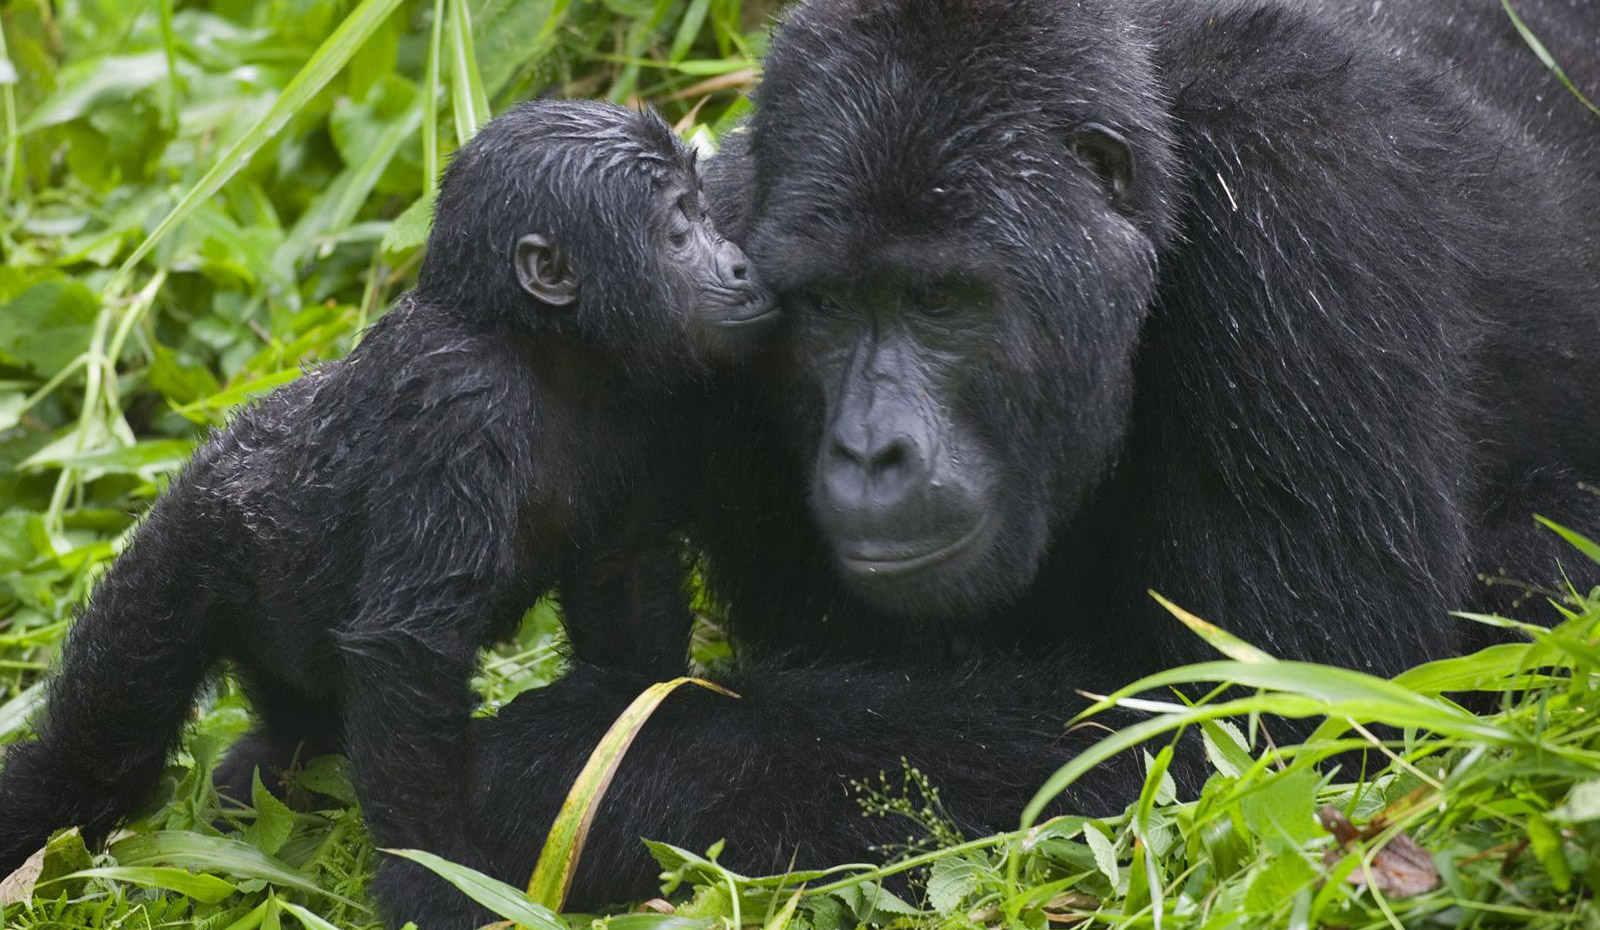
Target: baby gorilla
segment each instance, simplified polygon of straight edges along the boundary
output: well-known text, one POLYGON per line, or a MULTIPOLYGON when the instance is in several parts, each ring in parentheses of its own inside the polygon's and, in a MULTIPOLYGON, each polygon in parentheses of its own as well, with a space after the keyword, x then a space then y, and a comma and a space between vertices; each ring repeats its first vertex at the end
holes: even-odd
MULTIPOLYGON (((344 360, 319 367, 249 408, 196 452, 103 579, 69 636, 33 741, 10 748, 0 779, 0 877, 16 868, 55 829, 74 824, 101 838, 153 789, 207 673, 222 660, 234 664, 261 720, 219 772, 219 781, 247 786, 256 760, 289 759, 299 744, 348 752, 367 819, 379 845, 427 848, 470 863, 463 827, 473 755, 468 718, 477 700, 468 683, 480 648, 510 633, 536 597, 559 584, 575 653, 586 661, 673 674, 683 664, 689 615, 630 617, 629 605, 683 602, 683 567, 674 541, 696 480, 697 407, 714 366, 737 356, 778 312, 740 250, 719 235, 703 210, 694 157, 658 118, 608 105, 538 101, 494 119, 456 155, 444 176, 419 281, 344 360)), ((376 893, 419 879, 397 860, 385 864, 376 893)))

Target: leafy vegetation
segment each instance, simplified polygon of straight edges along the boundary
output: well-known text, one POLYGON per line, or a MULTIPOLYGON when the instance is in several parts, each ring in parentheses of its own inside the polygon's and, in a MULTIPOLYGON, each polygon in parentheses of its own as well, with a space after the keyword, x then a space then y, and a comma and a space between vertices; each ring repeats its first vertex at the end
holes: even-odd
MULTIPOLYGON (((339 356, 413 277, 438 166, 490 113, 535 94, 650 100, 686 134, 707 143, 744 109, 770 5, 730 0, 184 0, 7 0, 0 8, 0 248, 7 258, 0 272, 0 741, 20 737, 70 613, 165 479, 232 407, 295 377, 306 363, 339 356)), ((1174 609, 1228 659, 1143 681, 1110 699, 1149 715, 1057 774, 1014 833, 968 839, 944 820, 937 787, 909 768, 860 786, 864 815, 904 818, 909 842, 884 865, 776 877, 742 877, 717 864, 718 852, 652 845, 674 902, 605 920, 623 930, 754 925, 832 930, 864 924, 957 927, 1600 927, 1600 599, 1570 597, 1568 620, 1552 631, 1488 617, 1518 641, 1382 681, 1352 672, 1277 661, 1174 609), (1143 740, 1148 776, 1138 801, 1117 818, 1035 820, 1041 806, 1104 755, 1143 740), (1198 799, 1179 801, 1166 768, 1177 753, 1203 753, 1213 773, 1198 799), (1305 744, 1275 747, 1262 714, 1327 720, 1305 744), (1148 695, 1195 683, 1243 685, 1192 704, 1148 695), (1321 768, 1318 762, 1363 747, 1377 774, 1321 768), (1445 696, 1475 690, 1492 711, 1472 714, 1445 696)), ((219 930, 377 926, 364 888, 378 856, 364 832, 342 760, 312 759, 296 774, 288 805, 257 786, 250 808, 222 807, 209 771, 248 719, 241 695, 224 679, 199 714, 155 801, 103 855, 63 833, 32 871, 0 888, 6 928, 196 927, 219 930)), ((515 643, 488 657, 477 683, 490 707, 559 673, 552 616, 537 607, 515 643)), ((511 920, 548 927, 568 856, 581 838, 582 802, 604 786, 593 782, 575 793, 574 830, 550 851, 535 896, 434 863, 511 920)), ((627 742, 623 731, 593 766, 599 779, 627 742)), ((720 654, 714 636, 696 643, 703 660, 720 654)))

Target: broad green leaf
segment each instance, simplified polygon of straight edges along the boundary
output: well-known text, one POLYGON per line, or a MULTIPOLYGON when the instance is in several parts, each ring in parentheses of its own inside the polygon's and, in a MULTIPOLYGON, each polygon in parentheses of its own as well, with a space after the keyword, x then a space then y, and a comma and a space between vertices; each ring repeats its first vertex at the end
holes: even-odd
POLYGON ((474 58, 481 76, 481 84, 490 98, 496 97, 519 71, 536 67, 556 48, 557 31, 566 21, 571 0, 473 0, 471 17, 476 54, 474 58))
POLYGON ((87 878, 98 878, 169 890, 205 903, 217 903, 237 891, 234 885, 213 875, 193 873, 185 869, 165 867, 116 866, 85 869, 56 879, 40 882, 43 886, 58 881, 87 878))
POLYGON ((411 860, 427 868, 497 915, 526 927, 538 930, 571 930, 554 912, 527 899, 519 889, 483 874, 469 867, 457 864, 420 850, 408 849, 383 849, 382 851, 411 860))
POLYGON ((133 55, 89 59, 76 65, 65 78, 62 89, 35 109, 21 125, 20 132, 27 133, 76 119, 105 104, 125 100, 165 80, 168 74, 168 64, 163 51, 157 50, 133 55))
POLYGON ((192 440, 157 439, 140 442, 131 446, 102 448, 75 452, 50 446, 19 464, 18 469, 71 468, 79 470, 87 480, 114 474, 134 475, 151 482, 163 475, 175 472, 187 462, 194 449, 192 440))
POLYGON ((1296 852, 1287 852, 1277 856, 1250 881, 1245 895, 1244 904, 1246 911, 1255 916, 1264 916, 1276 913, 1302 889, 1310 885, 1318 877, 1316 869, 1296 852))
POLYGON ((0 361, 8 360, 42 375, 52 374, 68 365, 74 358, 88 349, 100 303, 96 294, 78 281, 50 280, 26 288, 0 310, 0 361))
POLYGON ((1307 769, 1297 769, 1278 775, 1269 776, 1241 796, 1239 804, 1246 826, 1258 837, 1266 839, 1284 838, 1296 845, 1322 834, 1315 817, 1316 805, 1315 793, 1319 783, 1318 775, 1307 769))
POLYGON ((436 192, 431 191, 417 199, 393 221, 385 235, 380 246, 385 261, 396 264, 403 260, 426 242, 430 229, 436 192))
POLYGON ((528 897, 553 910, 560 910, 577 867, 584 842, 597 809, 627 750, 652 713, 670 693, 685 684, 694 684, 733 698, 738 696, 720 686, 697 678, 681 677, 649 686, 618 716, 589 757, 570 790, 547 837, 528 887, 528 897))
POLYGON ((344 19, 301 70, 290 81, 263 119, 237 139, 233 144, 121 265, 108 291, 115 294, 129 278, 141 260, 195 209, 215 195, 225 183, 246 166, 256 151, 283 128, 336 75, 367 39, 400 4, 400 0, 362 0, 359 6, 344 19))

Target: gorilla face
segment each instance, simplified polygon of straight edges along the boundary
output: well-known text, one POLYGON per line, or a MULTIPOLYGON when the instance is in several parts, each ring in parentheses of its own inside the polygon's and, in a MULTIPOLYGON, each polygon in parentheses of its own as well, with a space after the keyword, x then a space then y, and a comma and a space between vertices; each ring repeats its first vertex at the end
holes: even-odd
MULTIPOLYGON (((1156 239, 1164 217, 1165 133, 1134 79, 1108 101, 1078 100, 1060 63, 1019 61, 1019 48, 1059 59, 1050 37, 1071 27, 976 0, 917 0, 917 16, 897 14, 894 3, 837 1, 810 4, 781 26, 773 43, 751 140, 757 191, 750 246, 754 260, 786 302, 785 375, 801 455, 809 462, 812 511, 853 589, 883 610, 939 615, 991 607, 1029 584, 1047 547, 1052 526, 1071 514, 1116 454, 1132 397, 1132 361, 1140 325, 1155 284, 1156 239)), ((1068 5, 1045 5, 1057 17, 1068 5)))

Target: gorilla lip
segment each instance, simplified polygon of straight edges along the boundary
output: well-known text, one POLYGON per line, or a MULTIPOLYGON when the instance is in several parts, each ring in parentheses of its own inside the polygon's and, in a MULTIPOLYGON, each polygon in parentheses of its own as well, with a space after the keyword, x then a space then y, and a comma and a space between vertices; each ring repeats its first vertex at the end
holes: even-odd
POLYGON ((779 314, 781 308, 775 298, 770 295, 753 299, 739 306, 740 313, 717 319, 715 325, 725 328, 738 328, 763 322, 779 314))
POLYGON ((856 574, 879 575, 905 574, 946 563, 966 550, 986 531, 992 521, 992 514, 987 514, 962 534, 953 540, 908 556, 878 556, 857 552, 853 554, 841 554, 841 561, 846 569, 856 574))

